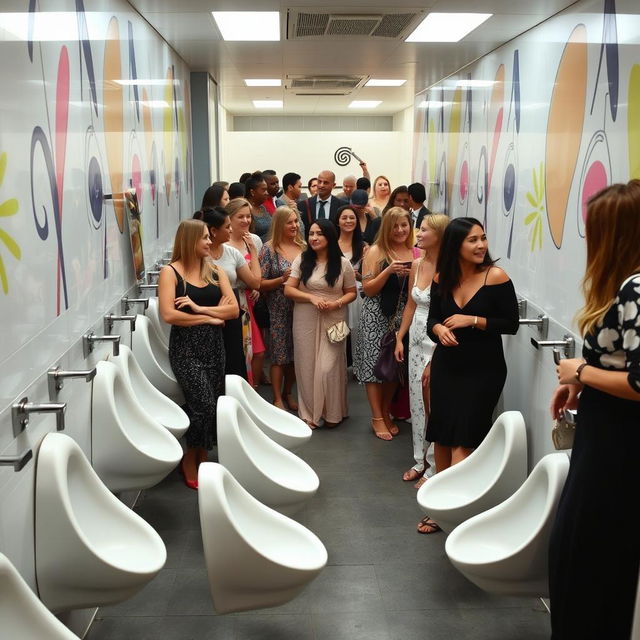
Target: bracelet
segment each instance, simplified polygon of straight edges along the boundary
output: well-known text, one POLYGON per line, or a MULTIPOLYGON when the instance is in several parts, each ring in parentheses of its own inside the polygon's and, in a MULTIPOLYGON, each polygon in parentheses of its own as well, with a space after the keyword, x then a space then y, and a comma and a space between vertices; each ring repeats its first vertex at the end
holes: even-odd
POLYGON ((478 317, 477 314, 474 318, 473 328, 476 328, 477 324, 478 317))
POLYGON ((341 309, 343 305, 342 297, 337 300, 338 304, 338 308, 341 309))
POLYGON ((585 366, 587 366, 587 362, 582 362, 577 368, 575 373, 575 377, 578 382, 580 382, 580 377, 581 373, 585 366))

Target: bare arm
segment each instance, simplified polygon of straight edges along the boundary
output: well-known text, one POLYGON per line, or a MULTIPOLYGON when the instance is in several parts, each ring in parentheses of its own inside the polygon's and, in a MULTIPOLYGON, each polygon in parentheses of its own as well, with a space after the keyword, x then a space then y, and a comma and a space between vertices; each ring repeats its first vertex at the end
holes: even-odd
POLYGON ((186 327, 207 324, 219 324, 219 322, 213 322, 213 318, 203 313, 188 313, 175 308, 175 289, 177 281, 176 277, 173 271, 169 266, 165 266, 160 273, 158 284, 158 294, 160 314, 163 320, 169 324, 186 327))
POLYGON ((636 391, 629 383, 629 371, 611 371, 588 365, 582 368, 579 382, 576 377, 576 370, 584 361, 579 358, 561 360, 557 368, 560 383, 574 385, 578 384, 590 386, 618 398, 635 401, 640 401, 640 392, 636 391))
POLYGON ((377 247, 373 245, 367 253, 363 261, 362 278, 363 291, 369 298, 379 294, 392 273, 399 275, 409 275, 410 269, 405 267, 403 261, 394 261, 383 270, 379 270, 379 260, 380 254, 377 247))

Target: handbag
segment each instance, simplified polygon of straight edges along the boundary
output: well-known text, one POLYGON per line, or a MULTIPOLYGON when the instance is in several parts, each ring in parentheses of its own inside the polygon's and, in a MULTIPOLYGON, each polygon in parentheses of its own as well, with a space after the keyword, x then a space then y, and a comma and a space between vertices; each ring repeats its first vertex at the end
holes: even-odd
POLYGON ((326 329, 326 333, 329 341, 332 343, 337 344, 342 342, 346 339, 350 332, 350 329, 346 321, 342 320, 330 326, 326 329))
POLYGON ((270 319, 269 312, 266 299, 266 295, 262 294, 260 296, 253 306, 253 314, 257 324, 261 329, 265 329, 270 328, 270 319))
POLYGON ((397 361, 395 357, 396 334, 395 325, 397 321, 402 297, 402 287, 401 287, 395 311, 388 325, 388 329, 382 337, 380 344, 380 350, 373 368, 373 372, 374 376, 384 382, 398 382, 404 387, 406 376, 406 363, 397 361))
POLYGON ((552 432, 551 433, 553 444, 556 450, 564 450, 573 448, 576 427, 575 420, 567 420, 566 414, 561 418, 557 418, 552 428, 552 432))

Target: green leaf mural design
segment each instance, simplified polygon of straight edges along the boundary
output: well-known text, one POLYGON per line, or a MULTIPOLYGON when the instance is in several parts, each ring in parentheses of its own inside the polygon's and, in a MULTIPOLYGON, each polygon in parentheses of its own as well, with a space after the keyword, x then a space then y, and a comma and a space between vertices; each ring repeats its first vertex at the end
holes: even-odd
MULTIPOLYGON (((4 230, 0 228, 0 240, 17 260, 21 260, 21 251, 19 246, 13 238, 4 230)), ((13 216, 18 212, 19 208, 18 200, 13 198, 0 203, 0 218, 13 216)), ((0 282, 4 293, 8 295, 9 285, 5 263, 0 255, 0 282)), ((2 187, 6 170, 8 159, 6 152, 0 153, 0 187, 2 187)))
POLYGON ((533 209, 525 216, 524 223, 527 226, 531 225, 530 230, 529 237, 531 252, 542 248, 542 236, 543 226, 542 222, 545 211, 545 193, 544 170, 544 163, 540 162, 539 173, 533 168, 533 193, 529 192, 526 195, 527 200, 533 209))

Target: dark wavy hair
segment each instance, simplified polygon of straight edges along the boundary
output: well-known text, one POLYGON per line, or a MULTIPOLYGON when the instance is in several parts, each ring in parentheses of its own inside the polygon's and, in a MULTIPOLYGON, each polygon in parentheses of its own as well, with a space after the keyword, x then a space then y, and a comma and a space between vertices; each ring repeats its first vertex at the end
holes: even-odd
MULTIPOLYGON (((469 233, 473 226, 479 226, 484 230, 482 223, 477 219, 469 217, 461 217, 452 219, 445 229, 442 239, 436 270, 439 275, 439 288, 443 294, 452 292, 460 283, 461 275, 460 260, 459 256, 462 243, 469 233)), ((481 266, 492 266, 495 262, 487 251, 481 266)))
MULTIPOLYGON (((338 243, 338 234, 334 223, 329 220, 321 219, 313 222, 311 226, 316 225, 320 228, 322 234, 327 240, 327 265, 325 277, 327 284, 331 287, 335 284, 342 270, 341 260, 343 256, 338 243)), ((301 256, 301 280, 305 285, 310 277, 317 263, 317 255, 314 249, 309 244, 301 256)))
POLYGON ((254 172, 245 182, 245 198, 251 202, 253 202, 253 196, 252 192, 258 187, 261 182, 266 182, 264 176, 261 172, 254 172))
POLYGON ((228 189, 217 182, 212 185, 204 193, 201 205, 201 209, 204 210, 208 208, 212 208, 219 205, 224 194, 228 189))
POLYGON ((228 214, 224 208, 218 206, 198 211, 193 215, 194 219, 202 220, 210 230, 212 228, 220 229, 228 217, 228 214))
POLYGON ((350 261, 353 266, 361 260, 364 249, 364 242, 362 236, 362 232, 357 214, 351 205, 346 205, 339 208, 336 214, 336 225, 338 229, 338 237, 340 234, 340 230, 338 224, 342 212, 346 210, 352 211, 356 216, 356 223, 352 237, 352 256, 350 261))
POLYGON ((380 214, 383 215, 391 208, 395 206, 395 199, 398 194, 403 193, 409 193, 408 189, 406 185, 400 185, 393 190, 390 194, 387 203, 380 214))

